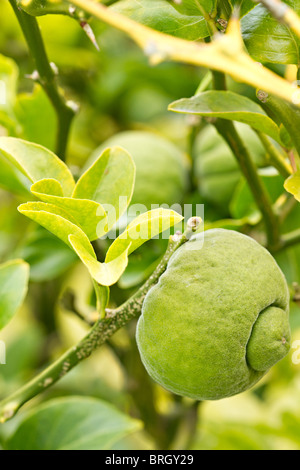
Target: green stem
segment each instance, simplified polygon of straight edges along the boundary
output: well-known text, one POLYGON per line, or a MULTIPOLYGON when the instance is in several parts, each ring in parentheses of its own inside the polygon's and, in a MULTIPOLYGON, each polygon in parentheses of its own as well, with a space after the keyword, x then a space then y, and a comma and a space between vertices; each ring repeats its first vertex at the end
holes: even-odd
POLYGON ((263 184, 258 175, 256 167, 248 151, 243 142, 240 138, 232 122, 223 120, 219 120, 214 124, 220 134, 229 145, 239 164, 242 172, 246 179, 251 190, 256 203, 263 216, 267 235, 268 247, 271 251, 276 250, 279 244, 280 237, 278 217, 274 212, 270 198, 263 184))
POLYGON ((36 70, 38 73, 38 80, 48 96, 57 114, 57 136, 56 153, 63 161, 66 158, 67 144, 72 121, 75 115, 75 111, 67 102, 57 86, 55 73, 49 62, 41 34, 37 20, 20 9, 18 7, 15 0, 9 0, 21 27, 35 65, 36 70))
POLYGON ((277 117, 284 126, 289 134, 298 153, 300 156, 300 135, 299 131, 300 125, 300 112, 297 108, 281 99, 270 95, 260 89, 257 94, 258 98, 261 102, 262 107, 270 114, 270 112, 277 117))
MULTIPOLYGON (((270 197, 258 174, 257 169, 246 147, 240 137, 233 123, 223 119, 217 119, 214 124, 219 133, 229 145, 238 162, 242 172, 246 179, 258 208, 261 212, 265 223, 267 237, 268 247, 271 251, 276 250, 280 243, 280 234, 278 217, 273 209, 270 197)), ((213 72, 215 89, 220 90, 226 89, 226 79, 225 74, 218 72, 213 72)))
POLYGON ((188 234, 184 234, 177 238, 171 236, 168 248, 162 260, 154 272, 136 294, 121 306, 114 310, 107 310, 105 318, 98 321, 83 340, 68 351, 53 364, 18 391, 0 403, 0 423, 3 423, 13 417, 24 404, 37 395, 43 392, 63 377, 78 364, 82 361, 87 358, 121 328, 125 326, 130 320, 140 314, 143 302, 146 295, 150 289, 158 280, 165 270, 169 260, 174 252, 184 243, 188 240, 188 234))
POLYGON ((268 137, 260 131, 256 131, 257 134, 266 150, 270 160, 271 165, 275 167, 278 171, 285 179, 289 177, 293 173, 291 165, 288 163, 284 157, 272 143, 268 137))
POLYGON ((286 234, 282 235, 281 240, 281 245, 280 249, 285 249, 300 243, 300 229, 297 229, 293 231, 286 234))

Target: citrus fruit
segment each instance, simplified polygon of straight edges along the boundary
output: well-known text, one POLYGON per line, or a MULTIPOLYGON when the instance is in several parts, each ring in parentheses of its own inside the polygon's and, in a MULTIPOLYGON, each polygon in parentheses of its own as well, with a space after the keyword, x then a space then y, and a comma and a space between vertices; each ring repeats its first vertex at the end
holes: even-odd
POLYGON ((137 342, 142 360, 150 376, 166 389, 180 395, 200 400, 216 400, 235 395, 248 389, 258 382, 274 364, 287 355, 290 346, 289 307, 289 290, 283 274, 270 253, 254 240, 242 234, 232 231, 220 229, 214 229, 195 236, 175 252, 159 282, 147 294, 137 328, 137 342))

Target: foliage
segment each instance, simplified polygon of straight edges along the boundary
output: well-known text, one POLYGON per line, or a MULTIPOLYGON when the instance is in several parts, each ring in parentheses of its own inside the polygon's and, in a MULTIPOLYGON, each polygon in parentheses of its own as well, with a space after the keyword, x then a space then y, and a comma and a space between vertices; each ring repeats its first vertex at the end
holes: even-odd
MULTIPOLYGON (((10 0, 0 5, 0 179, 0 355, 5 345, 7 364, 0 358, 0 446, 4 449, 208 449, 299 449, 298 358, 300 259, 299 203, 300 199, 299 79, 300 1, 285 1, 286 7, 280 10, 276 1, 226 0, 104 0, 10 0), (260 245, 268 249, 283 271, 291 293, 292 352, 272 369, 254 389, 224 401, 199 403, 169 393, 150 378, 143 365, 135 342, 136 318, 144 310, 138 328, 139 349, 152 377, 169 389, 181 394, 183 385, 174 388, 174 376, 190 384, 206 371, 212 356, 194 362, 203 345, 211 345, 229 365, 224 350, 238 354, 231 344, 224 348, 224 340, 237 327, 248 351, 246 373, 249 364, 262 375, 275 361, 265 359, 272 348, 278 305, 271 309, 275 290, 288 295, 273 277, 275 262, 260 245), (205 251, 187 252, 192 234, 213 229, 231 230, 222 241, 218 263, 227 263, 226 272, 213 280, 200 259, 205 251), (192 313, 204 302, 216 307, 197 337, 197 352, 191 360, 184 355, 199 326, 191 327, 192 313), (242 296, 243 312, 237 311, 238 322, 227 331, 221 318, 215 319, 220 299, 226 290, 235 298, 228 299, 228 316, 242 296), (238 243, 224 253, 224 239, 229 236, 252 244, 237 254, 238 243), (259 318, 243 318, 249 302, 263 312, 259 318), (159 350, 155 367, 147 362, 160 341, 165 343, 164 355, 159 350), (251 257, 256 249, 261 263, 254 271, 251 257), (204 224, 200 224, 198 206, 205 203, 204 224), (156 338, 146 353, 143 348, 155 330, 156 338), (193 292, 190 277, 204 281, 193 292), (146 313, 153 324, 141 332, 146 313), (269 310, 274 317, 271 322, 263 323, 269 310), (182 263, 175 270, 173 261, 182 256, 182 263), (220 342, 218 331, 222 322, 225 331, 220 342), (20 417, 5 425, 20 410, 20 417), (193 213, 184 214, 188 203, 193 213), (30 400, 38 395, 44 403, 30 400), (239 286, 234 294, 233 278, 239 286), (166 282, 170 289, 161 294, 166 282)), ((257 381, 252 376, 242 388, 233 366, 228 375, 233 392, 219 394, 217 398, 239 392, 257 381)), ((214 398, 212 387, 203 394, 182 393, 197 398, 214 398)))

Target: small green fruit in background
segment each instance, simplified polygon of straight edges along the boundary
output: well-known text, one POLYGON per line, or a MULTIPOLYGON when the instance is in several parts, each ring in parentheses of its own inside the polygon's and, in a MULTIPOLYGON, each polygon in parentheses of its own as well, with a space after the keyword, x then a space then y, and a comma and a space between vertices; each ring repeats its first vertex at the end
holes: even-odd
MULTIPOLYGON (((195 160, 195 174, 200 194, 209 202, 227 211, 234 191, 241 177, 241 173, 237 162, 231 150, 213 126, 207 126, 201 131, 196 140, 193 152, 195 160)), ((249 126, 240 123, 236 123, 237 128, 250 153, 258 167, 263 166, 266 161, 264 148, 255 132, 249 126)))
POLYGON ((166 204, 170 206, 181 203, 188 186, 188 181, 189 163, 187 158, 173 143, 158 135, 150 132, 140 131, 126 131, 118 134, 109 139, 100 146, 92 155, 88 162, 89 166, 99 155, 105 148, 113 146, 121 146, 131 154, 136 165, 136 181, 132 204, 143 204, 150 210, 152 204, 166 204))
POLYGON ((289 306, 289 292, 285 278, 272 256, 264 248, 251 238, 237 232, 219 229, 215 229, 195 236, 175 252, 158 284, 151 289, 146 297, 137 329, 137 341, 142 360, 150 376, 169 391, 199 400, 216 400, 235 395, 248 389, 258 382, 273 365, 286 356, 290 347, 289 306))

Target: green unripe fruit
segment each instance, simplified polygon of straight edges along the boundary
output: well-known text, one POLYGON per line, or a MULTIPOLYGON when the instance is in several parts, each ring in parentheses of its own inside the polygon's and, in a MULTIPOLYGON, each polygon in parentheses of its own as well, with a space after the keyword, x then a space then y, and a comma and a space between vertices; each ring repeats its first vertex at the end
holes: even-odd
POLYGON ((97 158, 102 151, 106 148, 114 146, 121 146, 131 154, 136 165, 136 180, 132 204, 144 204, 150 211, 152 203, 159 205, 166 204, 170 206, 177 203, 181 203, 188 184, 188 171, 189 165, 186 157, 174 144, 162 137, 150 132, 140 131, 126 131, 118 134, 109 139, 96 150, 89 160, 89 164, 97 158))
POLYGON ((289 305, 289 294, 288 287, 282 272, 269 252, 251 238, 236 232, 219 229, 215 229, 196 236, 176 251, 170 260, 166 271, 155 286, 147 294, 137 329, 137 341, 142 360, 150 376, 169 391, 199 400, 216 400, 235 395, 248 389, 258 382, 273 365, 286 356, 290 348, 289 305))
MULTIPOLYGON (((200 194, 208 201, 221 208, 227 209, 235 189, 241 177, 239 166, 233 153, 224 140, 213 126, 207 126, 199 135, 196 140, 194 149, 195 163, 195 173, 200 194)), ((239 123, 237 128, 250 153, 258 167, 263 166, 266 161, 266 152, 258 137, 250 127, 239 123)))

